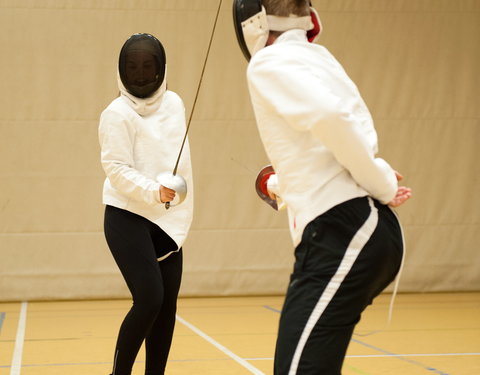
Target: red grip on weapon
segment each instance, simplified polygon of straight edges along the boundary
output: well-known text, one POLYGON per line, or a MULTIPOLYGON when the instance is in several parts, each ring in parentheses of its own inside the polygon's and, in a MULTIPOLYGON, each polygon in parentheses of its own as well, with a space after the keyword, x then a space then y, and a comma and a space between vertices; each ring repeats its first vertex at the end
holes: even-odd
POLYGON ((276 173, 272 171, 273 172, 268 173, 263 176, 262 177, 259 183, 259 187, 261 191, 264 195, 268 197, 269 196, 267 186, 268 179, 273 175, 276 173))

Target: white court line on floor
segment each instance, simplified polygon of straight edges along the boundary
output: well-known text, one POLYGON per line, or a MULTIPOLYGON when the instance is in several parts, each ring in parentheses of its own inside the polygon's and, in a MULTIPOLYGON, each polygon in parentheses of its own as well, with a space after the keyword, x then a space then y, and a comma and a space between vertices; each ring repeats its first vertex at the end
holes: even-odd
MULTIPOLYGON (((387 355, 389 354, 367 355, 347 355, 346 358, 378 358, 401 357, 430 357, 453 356, 480 356, 480 352, 478 353, 472 352, 474 353, 432 353, 410 354, 395 354, 387 355)), ((258 361, 273 360, 273 357, 260 357, 258 358, 245 358, 245 360, 252 361, 258 361)))
POLYGON ((27 308, 28 303, 22 301, 20 310, 15 343, 14 351, 12 359, 12 362, 10 370, 10 375, 20 375, 21 368, 22 362, 22 357, 24 341, 26 324, 27 308))
POLYGON ((190 323, 185 320, 178 315, 176 315, 176 319, 191 330, 214 346, 222 352, 250 371, 252 373, 256 375, 265 375, 265 374, 249 363, 245 360, 238 356, 227 348, 219 343, 215 340, 190 323))
POLYGON ((386 354, 380 355, 348 355, 345 357, 350 358, 361 358, 382 357, 430 357, 453 356, 479 356, 480 354, 480 353, 422 353, 414 354, 416 353, 412 354, 394 354, 390 355, 386 354))

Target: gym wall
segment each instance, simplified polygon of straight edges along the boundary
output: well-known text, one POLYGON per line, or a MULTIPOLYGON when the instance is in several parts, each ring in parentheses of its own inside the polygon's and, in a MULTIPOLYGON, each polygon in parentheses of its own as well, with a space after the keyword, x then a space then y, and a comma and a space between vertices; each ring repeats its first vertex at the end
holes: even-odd
MULTIPOLYGON (((101 196, 104 174, 99 162, 98 121, 101 111, 117 96, 116 73, 118 54, 123 43, 133 32, 152 32, 166 47, 168 70, 168 88, 182 96, 189 117, 220 0, 35 0, 0 0, 0 80, 1 84, 0 121, 0 301, 46 299, 121 298, 129 295, 104 239, 101 196)), ((480 290, 480 166, 480 0, 361 0, 313 0, 325 28, 320 40, 340 61, 359 88, 376 122, 381 156, 405 176, 404 184, 413 187, 414 197, 397 210, 403 222, 408 250, 399 290, 404 292, 467 291, 480 290)), ((232 22, 232 0, 223 0, 189 134, 194 171, 195 209, 191 233, 184 247, 184 274, 181 296, 284 294, 293 262, 293 246, 288 232, 285 212, 276 212, 257 198, 254 188, 255 174, 268 163, 258 136, 245 81, 246 62, 238 47, 232 22)))

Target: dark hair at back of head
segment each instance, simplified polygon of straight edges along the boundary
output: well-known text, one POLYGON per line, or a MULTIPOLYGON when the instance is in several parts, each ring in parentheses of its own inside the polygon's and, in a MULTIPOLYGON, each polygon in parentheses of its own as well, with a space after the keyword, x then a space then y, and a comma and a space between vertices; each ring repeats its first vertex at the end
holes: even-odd
POLYGON ((297 16, 308 16, 310 13, 310 0, 262 0, 262 3, 265 8, 267 14, 272 15, 287 17, 293 14, 297 16))

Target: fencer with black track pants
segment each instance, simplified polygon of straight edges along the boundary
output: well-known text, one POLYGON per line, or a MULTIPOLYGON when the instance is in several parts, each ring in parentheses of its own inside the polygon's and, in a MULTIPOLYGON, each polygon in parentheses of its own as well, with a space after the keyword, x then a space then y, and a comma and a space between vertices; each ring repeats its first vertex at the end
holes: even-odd
POLYGON ((99 128, 99 138, 101 149, 101 161, 106 177, 103 188, 103 201, 105 205, 104 228, 106 241, 132 295, 133 304, 120 327, 113 359, 113 375, 130 375, 136 357, 143 342, 146 350, 145 375, 164 375, 174 329, 177 300, 182 274, 182 247, 190 229, 193 213, 193 186, 189 144, 187 138, 176 172, 185 179, 188 190, 183 201, 167 209, 161 199, 159 175, 173 170, 186 131, 185 110, 183 102, 179 96, 166 88, 164 53, 159 41, 149 34, 134 34, 125 44, 120 57, 118 81, 120 96, 113 100, 101 114, 99 128), (145 79, 141 69, 153 72, 151 80, 145 79), (137 84, 135 76, 140 70, 139 79, 137 84), (127 74, 123 74, 122 68, 127 67, 127 74))
POLYGON ((347 75, 342 67, 325 47, 308 42, 304 30, 294 29, 282 33, 273 44, 262 49, 253 56, 247 70, 248 85, 259 131, 264 147, 278 178, 278 193, 288 210, 289 226, 295 248, 295 262, 281 315, 274 364, 274 375, 339 375, 347 348, 355 326, 360 319, 361 313, 384 288, 395 279, 402 261, 403 243, 400 224, 395 214, 386 204, 396 196, 397 182, 395 172, 386 161, 377 157, 377 137, 372 118, 356 86, 347 75))

